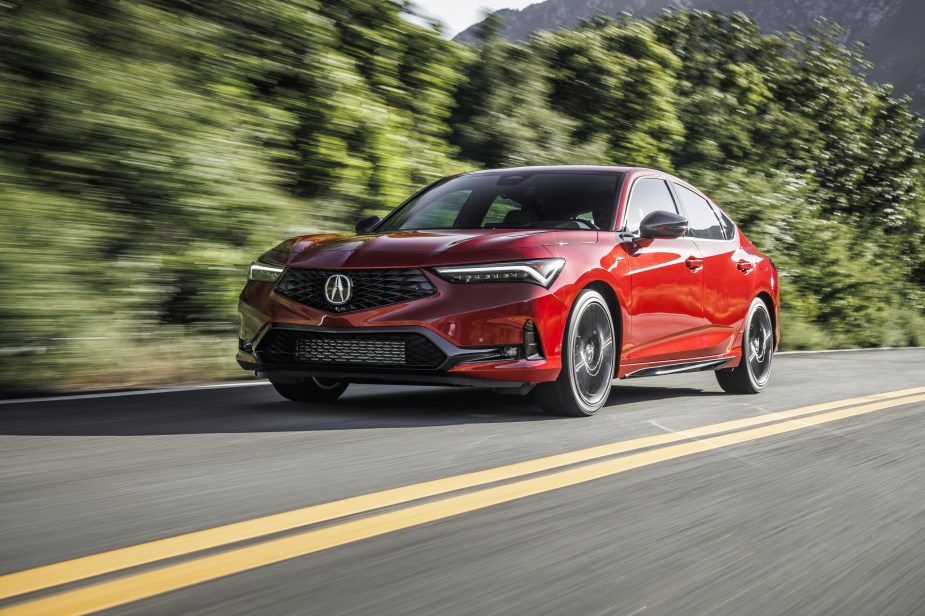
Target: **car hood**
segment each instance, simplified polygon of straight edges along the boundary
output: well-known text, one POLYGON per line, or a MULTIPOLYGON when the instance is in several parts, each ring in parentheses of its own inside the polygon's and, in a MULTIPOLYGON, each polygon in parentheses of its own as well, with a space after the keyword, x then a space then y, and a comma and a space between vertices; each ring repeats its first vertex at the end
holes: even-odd
POLYGON ((410 267, 448 265, 470 262, 486 262, 524 258, 541 258, 557 254, 556 247, 566 244, 589 244, 598 242, 598 232, 567 230, 448 230, 444 231, 403 231, 384 234, 342 235, 318 235, 295 238, 285 264, 296 267, 410 267))

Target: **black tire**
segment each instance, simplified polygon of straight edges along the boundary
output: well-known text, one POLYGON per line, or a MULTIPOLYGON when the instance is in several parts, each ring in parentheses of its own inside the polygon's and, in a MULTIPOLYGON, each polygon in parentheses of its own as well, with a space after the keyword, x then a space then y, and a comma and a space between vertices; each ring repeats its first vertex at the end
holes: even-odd
POLYGON ((342 380, 328 379, 308 378, 300 383, 272 382, 273 386, 280 395, 291 401, 303 403, 313 403, 330 402, 340 397, 347 388, 348 382, 342 380))
POLYGON ((742 358, 737 368, 716 371, 716 377, 720 386, 725 392, 737 394, 756 394, 762 391, 769 380, 774 347, 774 334, 772 321, 766 304, 761 298, 755 298, 748 311, 742 343, 742 358))
POLYGON ((562 369, 556 381, 540 384, 532 392, 535 401, 547 414, 584 417, 593 415, 606 404, 611 389, 616 367, 616 351, 617 343, 612 315, 605 299, 597 291, 586 289, 577 298, 571 310, 564 333, 562 351, 562 369))

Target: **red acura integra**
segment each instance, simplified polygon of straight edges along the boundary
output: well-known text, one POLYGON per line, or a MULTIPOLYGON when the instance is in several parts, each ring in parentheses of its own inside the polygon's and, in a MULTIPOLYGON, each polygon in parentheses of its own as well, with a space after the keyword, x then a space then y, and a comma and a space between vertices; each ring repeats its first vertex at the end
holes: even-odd
POLYGON ((270 380, 280 395, 298 402, 334 401, 350 383, 377 383, 485 386, 516 393, 530 393, 547 413, 590 416, 606 404, 613 379, 712 370, 725 392, 757 393, 767 384, 778 339, 779 286, 775 266, 738 229, 728 216, 694 187, 666 173, 640 168, 565 166, 488 170, 447 177, 421 190, 382 220, 372 216, 357 223, 356 234, 324 234, 293 237, 261 256, 249 269, 249 280, 240 297, 241 324, 238 359, 242 367, 270 380))

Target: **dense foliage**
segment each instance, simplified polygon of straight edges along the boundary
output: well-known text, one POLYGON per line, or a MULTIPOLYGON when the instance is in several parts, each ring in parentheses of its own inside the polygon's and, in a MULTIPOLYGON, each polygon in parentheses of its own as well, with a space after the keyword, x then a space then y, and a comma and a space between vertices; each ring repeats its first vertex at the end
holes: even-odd
POLYGON ((403 4, 387 0, 97 0, 8 0, 0 4, 0 194, 4 221, 1 226, 0 377, 4 390, 126 384, 236 374, 234 300, 251 257, 283 237, 313 230, 347 229, 362 213, 384 213, 415 188, 442 174, 483 166, 561 163, 642 164, 672 171, 704 188, 778 264, 783 277, 784 344, 790 347, 925 344, 925 260, 922 177, 914 142, 919 121, 888 87, 867 84, 863 56, 838 44, 838 29, 824 24, 813 35, 764 36, 745 16, 682 12, 651 21, 595 20, 578 29, 542 34, 525 44, 506 44, 488 20, 478 47, 460 45, 403 18, 403 4))

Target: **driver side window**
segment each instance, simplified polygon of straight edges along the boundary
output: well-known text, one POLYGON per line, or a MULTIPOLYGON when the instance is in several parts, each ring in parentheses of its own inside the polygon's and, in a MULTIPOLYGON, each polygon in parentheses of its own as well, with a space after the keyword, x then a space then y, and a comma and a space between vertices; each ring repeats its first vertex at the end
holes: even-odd
POLYGON ((625 219, 624 231, 638 234, 641 221, 649 214, 656 211, 665 211, 677 214, 678 212, 670 191, 665 181, 657 178, 640 178, 633 185, 625 219))

